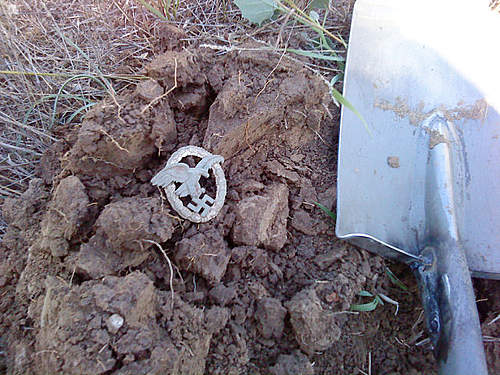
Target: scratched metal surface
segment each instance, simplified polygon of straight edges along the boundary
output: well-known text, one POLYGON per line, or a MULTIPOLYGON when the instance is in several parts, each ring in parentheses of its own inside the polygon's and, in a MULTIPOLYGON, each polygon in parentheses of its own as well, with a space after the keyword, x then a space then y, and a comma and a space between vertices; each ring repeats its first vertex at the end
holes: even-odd
POLYGON ((344 88, 344 95, 367 120, 370 132, 354 113, 344 107, 342 112, 338 175, 337 236, 344 238, 352 237, 356 244, 402 261, 410 259, 403 252, 416 256, 426 243, 425 194, 426 167, 429 145, 445 141, 450 143, 453 155, 454 186, 459 232, 471 270, 476 276, 500 278, 500 89, 500 51, 487 41, 500 33, 500 19, 493 20, 485 11, 483 2, 471 2, 388 0, 360 0, 356 3, 351 31, 344 88), (433 139, 423 125, 432 113, 439 113, 452 123, 457 132, 458 141, 433 139), (477 26, 464 28, 472 20, 476 18, 477 26))

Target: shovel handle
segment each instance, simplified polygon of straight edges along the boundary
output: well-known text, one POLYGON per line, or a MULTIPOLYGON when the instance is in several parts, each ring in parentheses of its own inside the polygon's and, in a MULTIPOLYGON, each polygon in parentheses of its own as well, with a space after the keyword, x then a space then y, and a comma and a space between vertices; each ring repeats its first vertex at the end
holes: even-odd
POLYGON ((425 309, 427 325, 434 347, 434 352, 440 368, 439 374, 446 375, 488 375, 482 340, 482 336, 472 283, 464 251, 461 245, 452 239, 445 242, 437 243, 424 249, 422 253, 423 263, 412 265, 420 285, 422 301, 425 309))

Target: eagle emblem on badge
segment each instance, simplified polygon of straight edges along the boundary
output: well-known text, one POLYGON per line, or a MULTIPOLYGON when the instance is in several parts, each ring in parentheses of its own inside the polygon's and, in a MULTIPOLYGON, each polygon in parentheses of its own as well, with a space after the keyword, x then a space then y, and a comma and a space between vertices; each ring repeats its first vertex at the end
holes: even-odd
POLYGON ((218 214, 224 203, 227 187, 225 176, 221 164, 225 161, 222 156, 212 154, 202 148, 194 146, 187 146, 181 148, 172 154, 165 167, 152 178, 151 183, 155 186, 163 188, 166 194, 168 200, 174 210, 182 217, 196 223, 206 222, 212 219, 218 214), (200 183, 201 177, 209 178, 210 174, 211 169, 215 178, 216 190, 215 197, 209 195, 200 183), (195 167, 191 167, 187 164, 180 161, 189 156, 194 156, 200 158, 195 167), (189 197, 189 202, 185 206, 181 198, 189 197))

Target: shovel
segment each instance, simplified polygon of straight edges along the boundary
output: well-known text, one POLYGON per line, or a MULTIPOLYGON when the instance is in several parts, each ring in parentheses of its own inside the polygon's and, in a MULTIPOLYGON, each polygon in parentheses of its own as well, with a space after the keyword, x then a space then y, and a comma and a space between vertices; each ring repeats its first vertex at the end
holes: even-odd
POLYGON ((500 54, 493 42, 500 34, 500 17, 488 10, 488 1, 410 0, 358 0, 354 7, 343 94, 356 110, 342 108, 338 171, 337 236, 392 260, 407 263, 416 275, 426 316, 426 324, 441 374, 484 375, 487 370, 471 276, 500 279, 500 54))

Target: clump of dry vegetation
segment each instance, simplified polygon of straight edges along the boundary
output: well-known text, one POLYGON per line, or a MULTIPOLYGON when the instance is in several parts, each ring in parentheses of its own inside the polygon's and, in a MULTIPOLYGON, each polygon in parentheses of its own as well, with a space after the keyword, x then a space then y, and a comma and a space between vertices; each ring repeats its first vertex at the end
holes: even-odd
POLYGON ((47 1, 1 0, 0 5, 0 95, 0 199, 20 195, 33 175, 40 157, 45 149, 57 139, 58 126, 77 126, 79 120, 92 105, 106 94, 112 94, 136 78, 141 61, 147 59, 153 52, 155 21, 143 8, 127 1, 47 1), (129 67, 124 72, 123 66, 129 67))

